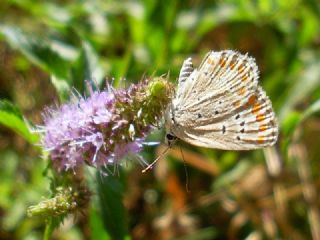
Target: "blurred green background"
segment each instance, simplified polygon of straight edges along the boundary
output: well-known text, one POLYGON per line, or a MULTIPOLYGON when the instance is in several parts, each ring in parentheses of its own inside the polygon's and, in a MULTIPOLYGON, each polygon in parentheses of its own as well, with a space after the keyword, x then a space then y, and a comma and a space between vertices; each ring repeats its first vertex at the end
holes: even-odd
MULTIPOLYGON (((280 136, 276 146, 269 149, 245 152, 237 152, 198 148, 180 142, 187 168, 186 174, 179 147, 172 149, 153 171, 143 174, 139 164, 123 168, 120 177, 110 177, 106 184, 97 186, 94 174, 88 170, 86 178, 93 193, 91 202, 81 213, 66 218, 61 226, 53 232, 52 239, 227 239, 320 239, 319 187, 320 149, 320 3, 316 0, 304 0, 282 1, 278 0, 202 1, 155 0, 135 1, 84 1, 76 0, 58 1, 2 0, 0 7, 0 205, 0 239, 42 239, 45 223, 43 218, 29 218, 26 214, 27 207, 38 202, 44 197, 50 197, 50 180, 44 173, 47 162, 41 158, 40 148, 36 145, 37 137, 29 132, 22 116, 34 124, 41 124, 41 112, 46 106, 67 100, 71 89, 75 88, 81 93, 85 93, 84 80, 93 80, 103 86, 105 79, 114 77, 116 87, 121 77, 125 77, 127 82, 137 82, 144 76, 158 76, 170 72, 170 79, 175 82, 182 63, 185 58, 192 56, 196 66, 208 50, 234 49, 255 57, 261 72, 260 82, 271 99, 280 123, 280 136)), ((155 152, 162 152, 161 147, 146 147, 143 156, 150 162, 156 157, 155 152)), ((163 132, 158 132, 150 138, 163 141, 163 132)))

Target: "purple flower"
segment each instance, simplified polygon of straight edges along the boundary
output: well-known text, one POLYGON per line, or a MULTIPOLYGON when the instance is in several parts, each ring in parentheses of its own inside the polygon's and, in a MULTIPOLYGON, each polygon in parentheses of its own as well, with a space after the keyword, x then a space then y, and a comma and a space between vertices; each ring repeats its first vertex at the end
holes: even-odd
POLYGON ((87 98, 81 97, 69 103, 62 105, 55 110, 51 108, 47 109, 43 115, 45 132, 42 139, 42 144, 49 154, 55 168, 61 170, 75 169, 84 163, 97 167, 104 166, 108 164, 116 164, 127 155, 131 154, 135 154, 141 151, 143 142, 146 135, 150 132, 152 123, 147 121, 143 117, 139 119, 137 113, 142 108, 145 101, 143 97, 146 91, 147 81, 132 86, 127 89, 113 90, 107 90, 94 92, 87 98))

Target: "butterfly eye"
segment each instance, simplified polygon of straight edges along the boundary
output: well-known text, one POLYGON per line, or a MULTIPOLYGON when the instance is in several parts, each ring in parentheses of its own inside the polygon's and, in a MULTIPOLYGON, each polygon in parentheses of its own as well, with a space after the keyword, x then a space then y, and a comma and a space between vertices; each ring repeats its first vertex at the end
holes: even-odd
POLYGON ((171 134, 167 134, 166 137, 168 141, 171 141, 175 139, 176 137, 175 136, 171 134))

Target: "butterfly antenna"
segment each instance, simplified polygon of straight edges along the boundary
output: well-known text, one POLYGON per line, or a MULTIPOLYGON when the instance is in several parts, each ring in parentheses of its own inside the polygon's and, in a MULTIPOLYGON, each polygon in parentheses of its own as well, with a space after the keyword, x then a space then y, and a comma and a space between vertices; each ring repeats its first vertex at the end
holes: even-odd
POLYGON ((167 147, 155 160, 144 169, 143 168, 142 173, 145 173, 146 172, 154 166, 156 162, 164 156, 170 148, 171 147, 167 147))
POLYGON ((180 150, 183 161, 185 171, 186 179, 186 183, 185 188, 186 186, 186 190, 189 194, 190 191, 189 186, 189 176, 186 163, 183 152, 181 146, 180 147, 179 146, 180 150))

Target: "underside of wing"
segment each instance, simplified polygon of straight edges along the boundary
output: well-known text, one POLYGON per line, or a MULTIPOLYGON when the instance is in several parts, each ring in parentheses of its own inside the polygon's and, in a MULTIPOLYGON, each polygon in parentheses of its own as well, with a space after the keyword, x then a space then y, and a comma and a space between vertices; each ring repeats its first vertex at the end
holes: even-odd
POLYGON ((217 108, 223 108, 224 111, 232 110, 233 106, 225 105, 231 102, 237 105, 241 105, 242 101, 241 100, 249 96, 251 92, 254 92, 258 85, 258 81, 259 73, 258 68, 253 58, 230 50, 218 52, 211 52, 206 55, 199 68, 194 70, 189 76, 183 89, 183 93, 176 97, 176 102, 179 102, 182 109, 190 109, 197 108, 199 104, 203 104, 216 102, 217 108))
POLYGON ((192 60, 190 57, 184 61, 182 66, 180 72, 178 80, 178 89, 176 94, 177 96, 181 96, 184 91, 186 85, 190 83, 186 82, 190 80, 190 76, 194 70, 192 60))
POLYGON ((205 147, 235 150, 246 150, 259 148, 272 145, 276 142, 278 134, 278 128, 277 124, 270 100, 266 95, 262 88, 258 86, 258 69, 253 58, 231 51, 223 51, 221 52, 212 52, 207 55, 198 69, 193 72, 189 77, 195 77, 194 81, 189 81, 190 86, 186 86, 184 95, 176 98, 173 102, 173 109, 176 125, 172 131, 179 138, 194 145, 205 147))
POLYGON ((239 107, 218 121, 205 114, 196 116, 198 117, 197 123, 192 126, 178 126, 173 133, 179 138, 194 145, 205 147, 232 150, 247 150, 260 148, 274 145, 277 140, 278 134, 278 128, 277 121, 270 102, 264 91, 259 86, 256 91, 255 91, 245 104, 239 107))

